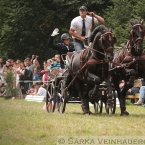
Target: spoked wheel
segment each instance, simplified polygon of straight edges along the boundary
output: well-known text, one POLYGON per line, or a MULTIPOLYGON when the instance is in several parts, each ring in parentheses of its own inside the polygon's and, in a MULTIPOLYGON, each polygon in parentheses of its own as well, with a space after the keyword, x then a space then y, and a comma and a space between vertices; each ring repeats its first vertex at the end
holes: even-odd
POLYGON ((54 92, 53 86, 52 83, 50 83, 47 88, 46 101, 46 110, 49 114, 50 113, 54 111, 53 107, 55 106, 53 98, 54 92))
POLYGON ((102 113, 103 106, 103 102, 101 100, 98 102, 95 101, 94 103, 94 107, 95 113, 102 113))
POLYGON ((57 99, 57 103, 55 104, 57 104, 58 112, 60 113, 64 113, 65 111, 67 101, 68 101, 66 93, 63 86, 65 85, 63 85, 64 81, 62 79, 59 83, 57 93, 57 97, 58 95, 57 99))
POLYGON ((116 110, 116 99, 115 90, 112 91, 113 95, 112 93, 112 98, 113 102, 114 102, 112 107, 111 108, 107 106, 109 105, 106 103, 105 104, 106 113, 109 114, 110 113, 114 114, 116 110))

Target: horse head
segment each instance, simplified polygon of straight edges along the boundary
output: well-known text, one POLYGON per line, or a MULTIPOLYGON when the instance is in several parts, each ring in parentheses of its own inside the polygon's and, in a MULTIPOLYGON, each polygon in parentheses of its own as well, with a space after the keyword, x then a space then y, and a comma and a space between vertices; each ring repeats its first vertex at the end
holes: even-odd
POLYGON ((142 54, 143 50, 143 41, 145 33, 145 30, 143 28, 143 20, 141 21, 135 20, 131 20, 130 23, 130 44, 131 52, 133 55, 137 55, 137 56, 142 54))
POLYGON ((99 51, 97 54, 97 58, 102 59, 104 59, 108 61, 112 61, 114 56, 113 50, 115 41, 116 41, 116 38, 112 36, 112 32, 111 29, 106 28, 104 25, 101 25, 99 26, 98 27, 99 28, 97 32, 97 27, 96 28, 94 31, 96 34, 93 41, 93 49, 99 51))

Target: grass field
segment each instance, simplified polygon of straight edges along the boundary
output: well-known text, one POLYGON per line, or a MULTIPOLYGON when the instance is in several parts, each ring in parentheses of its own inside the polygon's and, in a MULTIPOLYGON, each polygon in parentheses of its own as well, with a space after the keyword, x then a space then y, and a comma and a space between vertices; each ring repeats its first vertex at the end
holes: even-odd
MULTIPOLYGON (((57 136, 145 136, 145 108, 141 107, 142 106, 127 105, 127 110, 129 111, 130 115, 126 117, 125 116, 121 117, 120 114, 120 109, 117 107, 116 113, 113 115, 107 115, 104 109, 102 114, 83 115, 81 109, 80 104, 67 104, 66 112, 64 114, 60 114, 56 112, 49 114, 45 112, 42 108, 44 103, 28 102, 24 100, 5 100, 2 98, 0 98, 0 145, 55 145, 57 141, 57 136)), ((94 107, 91 107, 92 112, 94 107)))

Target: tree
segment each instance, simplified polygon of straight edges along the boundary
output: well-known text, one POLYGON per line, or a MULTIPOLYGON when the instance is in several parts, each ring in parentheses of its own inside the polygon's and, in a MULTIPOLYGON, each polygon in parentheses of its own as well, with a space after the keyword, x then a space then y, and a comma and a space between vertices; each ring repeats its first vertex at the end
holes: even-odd
MULTIPOLYGON (((89 11, 93 11, 99 14, 104 9, 109 5, 111 5, 110 0, 107 1, 103 0, 96 1, 84 0, 83 1, 77 0, 38 0, 34 1, 26 0, 1 0, 0 5, 0 15, 3 16, 2 19, 3 22, 0 21, 1 30, 0 33, 0 49, 1 55, 7 58, 20 59, 24 59, 25 57, 29 57, 33 54, 39 55, 39 61, 45 60, 53 56, 55 52, 50 48, 48 49, 47 43, 50 33, 52 33, 53 29, 57 27, 60 29, 60 33, 68 32, 70 25, 71 20, 78 15, 78 9, 81 5, 85 5, 88 7, 89 11)), ((60 41, 60 36, 57 36, 56 41, 60 41)))
POLYGON ((105 25, 109 27, 113 28, 113 32, 116 37, 117 37, 117 41, 118 41, 117 45, 123 46, 129 38, 129 21, 133 19, 139 19, 144 18, 145 12, 143 6, 145 6, 145 0, 141 2, 140 1, 132 0, 111 0, 113 4, 113 6, 109 6, 104 12, 105 13, 105 17, 104 15, 106 21, 105 25))

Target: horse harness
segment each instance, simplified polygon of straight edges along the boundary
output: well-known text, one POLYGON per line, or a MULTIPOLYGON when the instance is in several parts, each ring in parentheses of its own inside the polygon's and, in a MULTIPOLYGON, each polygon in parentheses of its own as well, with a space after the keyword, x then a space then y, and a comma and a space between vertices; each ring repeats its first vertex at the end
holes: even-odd
MULTIPOLYGON (((99 60, 98 58, 94 56, 93 52, 91 52, 95 49, 87 48, 83 50, 80 56, 80 66, 81 66, 80 70, 82 70, 88 66, 91 65, 98 64, 102 64, 102 78, 103 80, 105 76, 104 69, 104 64, 108 63, 108 61, 103 60, 99 60), (91 53, 93 57, 90 59, 88 59, 88 57, 90 53, 91 53)), ((84 72, 83 75, 85 76, 84 72)))
MULTIPOLYGON (((130 49, 135 46, 130 46, 132 45, 131 42, 135 43, 134 44, 139 40, 143 40, 144 38, 145 37, 141 38, 143 37, 139 37, 134 40, 133 37, 133 29, 134 27, 138 27, 139 28, 139 32, 142 32, 142 26, 139 22, 138 24, 133 25, 132 29, 130 31, 130 39, 127 43, 125 47, 126 50, 127 48, 128 52, 128 55, 126 56, 125 57, 121 62, 111 62, 114 64, 120 66, 122 66, 123 63, 126 63, 125 67, 128 67, 132 64, 136 62, 137 62, 136 65, 136 74, 138 74, 138 60, 145 60, 145 55, 143 52, 142 55, 138 56, 133 56, 129 51, 129 49, 130 49), (127 63, 128 62, 130 63, 127 63)), ((120 55, 120 56, 117 57, 120 58, 121 54, 117 54, 120 55)))
MULTIPOLYGON (((93 49, 92 48, 88 46, 89 47, 85 49, 81 52, 80 59, 80 67, 81 67, 75 75, 69 84, 68 87, 65 88, 66 92, 68 89, 74 81, 78 75, 82 72, 82 75, 83 73, 83 77, 84 79, 85 75, 83 71, 83 68, 84 70, 87 66, 97 64, 102 64, 102 80, 104 80, 105 75, 104 68, 104 64, 108 63, 108 61, 104 60, 100 60, 96 57, 94 56, 93 51, 95 51, 103 55, 105 55, 105 54, 93 49), (89 54, 91 53, 93 57, 91 59, 87 59, 89 58, 89 54), (86 56, 85 54, 86 52, 86 56)), ((105 52, 109 50, 114 48, 115 47, 111 46, 105 49, 105 48, 102 41, 103 41, 103 36, 108 35, 109 37, 109 41, 111 39, 110 35, 112 35, 112 34, 109 30, 107 33, 106 31, 103 35, 102 33, 101 36, 99 40, 100 44, 101 44, 104 51, 105 52)))

